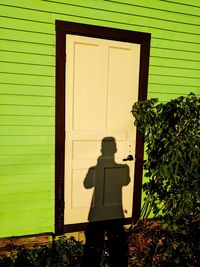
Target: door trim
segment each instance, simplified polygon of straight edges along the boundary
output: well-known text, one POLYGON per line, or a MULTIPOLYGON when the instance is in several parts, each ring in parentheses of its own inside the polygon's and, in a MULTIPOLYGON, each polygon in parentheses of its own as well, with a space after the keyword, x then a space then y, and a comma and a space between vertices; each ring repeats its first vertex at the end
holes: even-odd
MULTIPOLYGON (((60 235, 66 232, 71 232, 85 229, 87 223, 83 223, 76 225, 72 225, 64 226, 64 180, 65 146, 65 76, 66 54, 66 34, 71 34, 118 41, 136 43, 141 45, 139 80, 139 85, 138 100, 145 100, 147 96, 148 75, 149 63, 150 43, 151 35, 148 33, 144 33, 98 26, 76 23, 60 21, 56 20, 56 94, 55 105, 56 109, 55 120, 55 234, 60 235)), ((136 138, 136 154, 135 163, 134 184, 133 205, 132 218, 126 219, 125 222, 129 224, 132 220, 137 221, 140 215, 142 184, 143 162, 144 146, 143 137, 137 129, 136 138)))

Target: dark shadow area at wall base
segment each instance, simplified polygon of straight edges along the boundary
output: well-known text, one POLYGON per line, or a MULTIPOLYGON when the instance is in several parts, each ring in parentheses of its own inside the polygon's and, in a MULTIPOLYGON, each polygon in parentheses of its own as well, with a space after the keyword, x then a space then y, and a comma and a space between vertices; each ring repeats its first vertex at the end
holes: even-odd
POLYGON ((114 267, 118 266, 123 267, 128 267, 128 241, 127 234, 124 228, 122 220, 110 220, 108 221, 94 222, 90 222, 85 232, 86 242, 84 249, 82 262, 81 267, 97 267, 101 266, 101 262, 104 248, 106 243, 107 257, 108 263, 110 267, 114 267))

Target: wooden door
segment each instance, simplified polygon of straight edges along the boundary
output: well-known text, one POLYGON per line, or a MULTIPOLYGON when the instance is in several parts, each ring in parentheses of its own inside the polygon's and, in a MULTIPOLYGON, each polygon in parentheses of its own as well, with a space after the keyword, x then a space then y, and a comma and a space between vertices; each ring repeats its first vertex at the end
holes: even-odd
POLYGON ((130 111, 132 106, 138 99, 139 61, 140 63, 140 45, 136 44, 109 40, 72 35, 66 35, 66 116, 65 167, 65 188, 64 192, 65 198, 64 224, 72 224, 90 221, 114 219, 132 216, 133 190, 134 160, 128 161, 122 161, 129 155, 135 156, 136 131, 130 111))

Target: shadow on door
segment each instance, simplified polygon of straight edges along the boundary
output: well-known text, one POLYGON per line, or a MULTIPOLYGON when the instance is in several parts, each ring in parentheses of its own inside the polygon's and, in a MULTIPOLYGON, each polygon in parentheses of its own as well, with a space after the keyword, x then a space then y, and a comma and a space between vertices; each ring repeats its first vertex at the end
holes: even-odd
POLYGON ((127 186, 130 182, 129 169, 128 165, 124 164, 119 164, 115 162, 115 154, 117 151, 116 142, 113 137, 106 137, 102 139, 101 148, 101 155, 98 157, 96 166, 90 167, 84 181, 84 187, 87 189, 94 188, 88 219, 89 223, 85 233, 86 241, 82 263, 82 267, 95 267, 100 266, 101 259, 104 246, 104 239, 107 239, 109 258, 109 266, 114 267, 118 266, 123 267, 128 266, 128 250, 126 233, 124 232, 123 221, 124 215, 122 199, 122 190, 123 186, 127 186))

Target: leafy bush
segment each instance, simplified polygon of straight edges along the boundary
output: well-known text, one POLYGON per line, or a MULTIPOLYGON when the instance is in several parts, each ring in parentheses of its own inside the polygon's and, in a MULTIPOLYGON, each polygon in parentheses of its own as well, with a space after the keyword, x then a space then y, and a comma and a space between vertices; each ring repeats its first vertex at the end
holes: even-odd
POLYGON ((38 246, 32 249, 27 249, 23 246, 19 247, 14 247, 10 246, 6 249, 11 252, 11 256, 4 258, 0 260, 0 266, 3 267, 62 267, 76 267, 80 266, 81 259, 83 251, 83 245, 80 241, 76 241, 74 237, 67 238, 64 236, 62 236, 57 240, 54 239, 52 243, 48 245, 42 246, 38 246))
POLYGON ((135 117, 135 123, 144 135, 146 146, 147 159, 144 164, 145 176, 149 180, 142 186, 146 195, 146 200, 155 215, 161 210, 165 218, 166 227, 170 226, 176 228, 179 223, 184 220, 196 220, 200 210, 200 190, 199 186, 200 166, 200 99, 191 93, 186 97, 180 97, 165 103, 158 103, 158 99, 152 99, 135 103, 131 111, 135 117))
POLYGON ((200 247, 198 234, 199 230, 199 224, 196 222, 192 224, 185 225, 183 228, 178 231, 163 230, 161 226, 162 222, 158 220, 151 220, 149 221, 141 221, 138 225, 131 229, 129 237, 129 266, 140 267, 183 267, 198 267, 200 263, 200 257, 199 253, 200 247))
POLYGON ((144 163, 145 176, 147 181, 142 185, 146 196, 142 212, 142 219, 131 229, 130 240, 130 266, 177 266, 181 267, 186 266, 190 267, 199 266, 200 262, 199 254, 200 246, 198 238, 200 230, 200 190, 199 186, 200 168, 200 99, 191 93, 186 97, 180 97, 165 103, 159 103, 157 99, 152 99, 135 103, 132 109, 132 113, 135 118, 135 123, 138 127, 139 131, 143 134, 146 147, 146 154, 147 158, 144 163), (147 223, 147 219, 152 210, 155 218, 147 223), (154 225, 156 221, 160 221, 156 226, 154 225))

